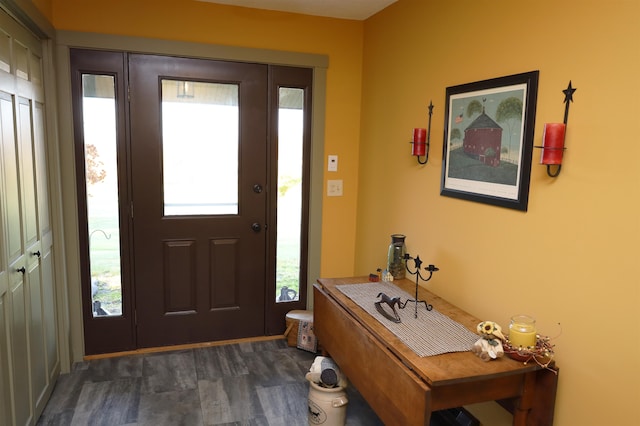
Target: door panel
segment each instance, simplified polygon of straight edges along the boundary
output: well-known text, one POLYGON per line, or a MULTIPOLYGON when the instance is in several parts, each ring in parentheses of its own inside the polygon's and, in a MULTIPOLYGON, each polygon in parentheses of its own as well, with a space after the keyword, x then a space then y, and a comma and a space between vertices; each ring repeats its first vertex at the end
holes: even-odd
POLYGON ((20 425, 26 425, 32 420, 32 413, 30 389, 30 383, 31 375, 29 367, 29 350, 27 336, 27 296, 25 290, 25 277, 23 273, 17 271, 16 269, 25 268, 24 262, 9 266, 11 271, 10 281, 11 326, 10 325, 12 337, 11 342, 13 364, 14 378, 13 388, 15 416, 15 424, 20 425))
POLYGON ((0 93, 0 129, 2 138, 3 152, 3 160, 5 183, 5 194, 4 198, 8 225, 6 229, 7 239, 7 256, 9 264, 14 262, 23 254, 22 225, 21 227, 20 208, 21 204, 20 195, 18 162, 19 162, 15 136, 13 106, 12 97, 4 93, 0 93))
POLYGON ((48 368, 47 372, 49 379, 49 383, 55 383, 55 377, 60 365, 60 361, 57 346, 57 330, 56 325, 57 319, 54 301, 55 297, 53 251, 52 252, 53 245, 51 233, 49 233, 42 239, 41 258, 42 284, 43 312, 45 332, 44 338, 47 363, 48 368))
POLYGON ((48 170, 46 160, 45 133, 45 118, 44 107, 41 103, 35 102, 34 107, 33 127, 35 152, 34 155, 36 173, 36 182, 38 206, 38 214, 40 234, 43 236, 51 232, 51 227, 49 209, 49 193, 47 183, 48 170))
POLYGON ((18 104, 19 136, 21 155, 20 154, 22 170, 21 176, 23 203, 23 224, 24 230, 25 246, 29 246, 38 240, 37 213, 35 189, 35 178, 33 156, 32 136, 31 103, 28 99, 20 98, 18 104))
MULTIPOLYGON (((45 401, 44 398, 47 387, 49 376, 47 370, 46 352, 44 346, 44 329, 45 325, 43 315, 43 300, 41 288, 41 277, 40 262, 38 256, 32 255, 33 262, 30 261, 27 267, 27 273, 29 309, 29 344, 30 360, 32 379, 32 390, 35 406, 44 405, 45 401)), ((31 253, 39 251, 39 247, 30 248, 31 253)))
POLYGON ((172 314, 185 313, 183 314, 195 313, 197 309, 196 302, 197 297, 195 275, 195 241, 163 241, 163 272, 162 281, 164 284, 164 314, 172 314))
MULTIPOLYGON (((46 155, 45 116, 44 104, 34 101, 33 120, 34 159, 36 174, 36 187, 38 211, 38 220, 40 240, 39 245, 36 250, 31 252, 40 262, 40 270, 42 302, 43 335, 39 338, 43 340, 47 379, 47 385, 55 382, 55 378, 59 369, 59 360, 57 346, 57 332, 56 325, 57 319, 54 300, 55 300, 53 257, 53 234, 51 226, 49 203, 48 174, 46 155)), ((46 400, 40 403, 45 404, 46 400)))
POLYGON ((240 243, 239 239, 214 239, 210 241, 210 257, 209 262, 211 266, 210 283, 209 281, 210 293, 210 306, 215 309, 228 308, 240 305, 238 297, 242 283, 238 282, 237 276, 234 272, 238 267, 237 262, 240 243))
POLYGON ((7 331, 10 329, 10 323, 8 309, 7 272, 0 272, 0 412, 4 413, 5 418, 7 423, 10 423, 13 416, 13 409, 11 401, 11 386, 9 374, 11 363, 9 358, 10 354, 10 349, 7 331))
MULTIPOLYGON (((21 193, 21 179, 23 175, 21 156, 21 145, 16 137, 14 122, 15 117, 13 103, 14 97, 8 94, 0 93, 0 124, 2 132, 2 148, 5 184, 5 200, 7 231, 8 278, 9 290, 8 294, 10 342, 10 350, 12 362, 13 381, 12 394, 14 403, 13 407, 15 424, 26 424, 32 419, 32 412, 30 388, 29 350, 27 317, 28 313, 28 296, 25 286, 26 263, 24 249, 24 236, 23 231, 25 227, 22 214, 24 194, 21 193), (16 379, 19 373, 22 379, 16 379)), ((23 183, 22 188, 27 189, 28 185, 23 183)), ((20 123, 19 119, 15 120, 20 123)))
MULTIPOLYGON (((266 191, 254 190, 254 186, 266 187, 267 144, 266 133, 267 66, 261 65, 132 54, 129 59, 131 144, 132 163, 134 250, 138 347, 217 340, 263 335, 264 329, 266 191), (193 107, 194 103, 219 106, 222 88, 235 86, 238 94, 237 105, 226 105, 237 110, 237 130, 235 143, 212 136, 214 132, 189 133, 189 129, 200 123, 186 120, 184 129, 164 128, 169 119, 163 115, 170 110, 193 107), (170 179, 164 155, 182 156, 188 173, 197 181, 203 179, 201 171, 210 172, 225 170, 230 161, 221 161, 215 150, 207 151, 207 143, 223 149, 231 144, 237 164, 232 161, 229 171, 206 180, 206 185, 200 190, 223 195, 208 202, 202 214, 194 214, 185 209, 195 204, 189 194, 195 191, 182 181, 170 203, 166 197, 169 193, 166 179, 170 179), (237 208, 216 213, 211 204, 225 205, 225 192, 237 198, 237 208), (180 97, 180 87, 184 90, 191 82, 195 87, 196 93, 180 97), (198 94, 198 87, 214 87, 203 83, 215 83, 216 90, 198 94), (176 133, 185 152, 175 151, 176 133), (167 92, 171 81, 177 81, 176 92, 167 92), (176 198, 184 209, 174 211, 176 198)), ((212 111, 209 120, 215 122, 221 113, 212 111)))

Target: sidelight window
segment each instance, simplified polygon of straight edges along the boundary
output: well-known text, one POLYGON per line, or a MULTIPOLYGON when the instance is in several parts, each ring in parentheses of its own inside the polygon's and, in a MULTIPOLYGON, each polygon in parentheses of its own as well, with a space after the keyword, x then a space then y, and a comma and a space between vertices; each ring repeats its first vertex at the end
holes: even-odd
POLYGON ((90 272, 91 278, 91 299, 93 316, 122 316, 122 289, 119 212, 116 119, 115 81, 113 76, 105 75, 82 74, 82 101, 84 141, 84 159, 90 272))
POLYGON ((303 200, 303 181, 304 89, 280 87, 279 92, 278 119, 278 187, 277 206, 278 218, 276 250, 276 294, 277 302, 299 300, 300 286, 302 224, 303 200))

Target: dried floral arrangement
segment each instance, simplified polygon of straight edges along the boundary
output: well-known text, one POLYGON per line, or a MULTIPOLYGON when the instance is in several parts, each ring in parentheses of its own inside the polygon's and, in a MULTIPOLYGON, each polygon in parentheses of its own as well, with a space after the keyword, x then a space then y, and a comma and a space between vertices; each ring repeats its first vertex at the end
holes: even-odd
POLYGON ((552 338, 538 334, 537 337, 535 346, 530 346, 525 348, 520 346, 516 347, 511 345, 510 341, 507 338, 503 344, 504 352, 510 357, 519 361, 523 361, 526 364, 532 361, 536 362, 539 366, 550 370, 557 374, 557 371, 550 367, 554 357, 554 345, 550 343, 552 338))

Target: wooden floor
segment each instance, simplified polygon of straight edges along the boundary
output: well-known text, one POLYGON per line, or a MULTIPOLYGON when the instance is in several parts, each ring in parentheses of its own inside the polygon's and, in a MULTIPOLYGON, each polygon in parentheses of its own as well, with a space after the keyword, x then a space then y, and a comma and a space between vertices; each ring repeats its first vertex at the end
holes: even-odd
MULTIPOLYGON (((243 342, 219 346, 187 348, 168 352, 152 352, 106 358, 92 359, 76 365, 71 373, 60 376, 52 396, 37 425, 151 425, 155 426, 198 425, 308 425, 307 412, 308 383, 304 377, 316 355, 289 346, 284 339, 272 340, 243 342)), ((383 425, 354 387, 348 387, 347 425, 383 425)))

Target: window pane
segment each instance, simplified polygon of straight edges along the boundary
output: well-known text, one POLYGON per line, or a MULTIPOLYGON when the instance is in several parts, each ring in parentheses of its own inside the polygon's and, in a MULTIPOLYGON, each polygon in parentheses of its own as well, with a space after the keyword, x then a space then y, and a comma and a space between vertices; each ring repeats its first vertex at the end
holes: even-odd
POLYGON ((223 84, 188 81, 162 80, 162 93, 164 216, 185 215, 238 215, 238 178, 239 128, 238 86, 234 84, 223 84))
POLYGON ((115 82, 113 76, 84 74, 82 78, 83 82, 83 111, 87 214, 89 241, 89 251, 93 316, 120 316, 122 312, 122 283, 121 278, 118 184, 117 161, 115 82))
POLYGON ((298 300, 300 288, 300 270, 302 203, 303 141, 304 90, 295 88, 279 88, 278 128, 278 195, 277 204, 278 218, 276 250, 276 294, 278 303, 292 300, 298 300))

